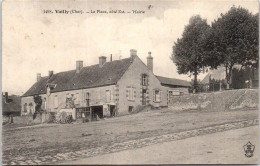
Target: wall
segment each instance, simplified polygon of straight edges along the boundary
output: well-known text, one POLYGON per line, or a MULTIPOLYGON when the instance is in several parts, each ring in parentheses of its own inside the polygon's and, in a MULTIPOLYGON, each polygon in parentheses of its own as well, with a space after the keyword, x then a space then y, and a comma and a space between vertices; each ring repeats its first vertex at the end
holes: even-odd
POLYGON ((34 100, 32 96, 28 96, 30 97, 21 97, 21 115, 28 115, 29 113, 28 108, 29 110, 29 103, 32 103, 33 104, 32 109, 33 109, 32 112, 33 114, 35 110, 35 105, 34 100), (25 111, 24 108, 25 103, 27 103, 27 112, 23 112, 25 111))
MULTIPOLYGON (((46 109, 50 111, 55 112, 62 108, 66 108, 66 97, 67 95, 71 96, 71 94, 73 94, 75 98, 79 98, 74 101, 76 107, 86 107, 87 105, 85 98, 85 94, 88 92, 90 95, 90 105, 97 105, 110 104, 115 105, 115 92, 116 86, 114 85, 109 85, 111 86, 106 86, 94 88, 75 90, 52 93, 48 98, 46 94, 42 95, 39 95, 43 98, 42 99, 46 98, 48 104, 46 109), (111 98, 110 102, 106 102, 106 90, 110 90, 111 94, 111 98), (56 108, 55 103, 55 96, 57 96, 58 100, 58 105, 56 108)), ((35 106, 34 101, 32 96, 28 96, 30 97, 22 97, 22 111, 23 115, 25 115, 23 106, 26 102, 27 104, 31 102, 32 102, 34 106, 32 107, 35 108, 35 106)), ((44 103, 45 102, 41 103, 44 104, 44 103)))
POLYGON ((259 104, 258 89, 240 89, 236 90, 231 90, 215 92, 207 93, 190 94, 186 95, 177 96, 173 96, 170 98, 169 107, 172 110, 196 110, 217 111, 233 110, 240 109, 246 109, 244 110, 253 109, 257 109, 259 108, 259 104))
POLYGON ((167 99, 167 103, 166 105, 168 106, 170 102, 170 100, 172 96, 169 95, 169 91, 178 92, 181 94, 185 95, 189 94, 189 92, 188 88, 175 88, 167 86, 162 86, 164 98, 167 99))
POLYGON ((147 74, 148 76, 147 98, 150 104, 156 107, 160 106, 167 105, 167 94, 165 90, 162 87, 159 81, 154 75, 139 58, 140 57, 135 57, 134 61, 132 63, 128 69, 119 81, 118 80, 119 97, 118 114, 121 115, 129 114, 128 110, 130 106, 137 107, 138 105, 142 105, 142 96, 141 89, 142 91, 141 79, 141 75, 143 74, 147 74), (153 91, 154 89, 158 89, 162 91, 162 99, 160 103, 156 103, 152 101, 153 97, 153 91), (134 100, 128 100, 126 96, 127 96, 127 87, 134 87, 136 91, 135 98, 134 100))
MULTIPOLYGON (((118 82, 117 85, 113 85, 101 87, 68 91, 59 92, 53 93, 47 98, 46 94, 42 95, 42 99, 46 98, 48 104, 47 109, 55 112, 66 106, 66 96, 72 94, 76 97, 75 95, 78 94, 79 102, 75 102, 76 107, 86 107, 85 93, 90 93, 90 106, 97 105, 102 105, 107 104, 116 105, 118 115, 122 115, 129 114, 129 106, 133 106, 135 108, 140 105, 142 105, 142 89, 143 87, 141 83, 142 81, 142 74, 146 74, 148 77, 148 83, 146 96, 147 104, 145 105, 151 105, 155 107, 168 106, 168 90, 179 90, 185 93, 189 93, 187 88, 173 88, 165 86, 162 86, 160 82, 157 78, 137 56, 136 56, 129 68, 118 82), (153 102, 153 91, 156 89, 161 91, 161 102, 153 102), (127 95, 127 87, 134 87, 135 91, 134 100, 128 100, 127 95), (106 101, 106 90, 111 90, 111 100, 108 104, 106 101), (57 96, 58 100, 57 106, 55 106, 55 96, 57 96)), ((34 105, 33 97, 22 97, 22 111, 24 103, 32 102, 34 105)))

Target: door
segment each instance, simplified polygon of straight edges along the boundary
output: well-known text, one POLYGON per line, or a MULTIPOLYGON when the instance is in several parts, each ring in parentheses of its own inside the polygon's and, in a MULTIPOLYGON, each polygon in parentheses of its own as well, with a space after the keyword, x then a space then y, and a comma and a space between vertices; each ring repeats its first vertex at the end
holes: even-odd
POLYGON ((146 105, 146 90, 144 88, 142 91, 142 105, 146 105))

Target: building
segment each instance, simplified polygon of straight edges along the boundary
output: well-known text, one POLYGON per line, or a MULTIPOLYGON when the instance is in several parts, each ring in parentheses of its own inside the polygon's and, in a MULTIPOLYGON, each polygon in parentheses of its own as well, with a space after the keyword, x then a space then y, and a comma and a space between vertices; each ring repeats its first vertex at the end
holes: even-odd
MULTIPOLYGON (((33 96, 38 95, 42 97, 42 108, 51 112, 56 112, 68 106, 68 101, 72 101, 76 108, 76 112, 89 111, 93 114, 100 117, 107 116, 123 115, 131 113, 140 106, 153 105, 151 106, 158 107, 167 106, 169 95, 187 94, 190 83, 186 81, 158 76, 155 76, 153 72, 153 58, 150 51, 148 54, 147 61, 147 67, 137 55, 137 50, 130 49, 130 58, 116 60, 107 62, 104 56, 99 57, 99 64, 83 67, 83 61, 77 61, 75 70, 68 71, 55 74, 50 70, 48 77, 41 77, 41 74, 37 73, 37 81, 22 97, 22 114, 24 115, 28 114, 29 105, 35 105, 33 96)), ((78 112, 77 117, 82 116, 78 112)))
MULTIPOLYGON (((251 67, 247 67, 237 64, 235 66, 234 64, 232 71, 231 84, 231 88, 234 89, 253 88, 258 88, 258 84, 259 80, 258 75, 258 67, 255 68, 251 67)), ((218 68, 213 70, 209 70, 208 73, 200 83, 203 85, 203 91, 220 91, 226 89, 227 84, 226 81, 226 70, 224 66, 219 66, 218 68)))
POLYGON ((16 116, 20 116, 21 114, 21 97, 16 95, 10 95, 9 97, 8 92, 4 92, 6 93, 2 93, 2 115, 7 116, 11 116, 9 115, 16 116))

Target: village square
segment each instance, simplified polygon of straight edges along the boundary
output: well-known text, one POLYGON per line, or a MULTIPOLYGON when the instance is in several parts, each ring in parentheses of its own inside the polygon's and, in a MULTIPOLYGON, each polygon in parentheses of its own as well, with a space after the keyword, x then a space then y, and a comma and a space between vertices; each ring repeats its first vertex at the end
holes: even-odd
MULTIPOLYGON (((237 5, 227 4, 222 11, 214 10, 216 16, 195 12, 190 14, 176 10, 188 18, 173 39, 163 31, 175 34, 174 29, 162 27, 168 23, 173 27, 175 20, 167 21, 167 9, 172 10, 176 23, 183 23, 174 14, 176 6, 185 11, 182 3, 193 9, 189 3, 173 2, 151 4, 147 2, 133 3, 133 8, 124 8, 123 2, 103 3, 97 13, 105 14, 109 5, 116 5, 119 16, 86 16, 81 7, 90 5, 95 12, 95 2, 68 2, 67 9, 54 10, 59 6, 66 6, 57 2, 50 4, 25 2, 21 0, 21 6, 32 10, 17 18, 10 15, 3 15, 4 35, 9 36, 16 36, 17 40, 3 38, 3 60, 11 66, 3 65, 2 118, 2 165, 9 165, 114 164, 259 164, 259 157, 259 58, 259 13, 252 3, 237 5), (82 13, 80 17, 67 16, 68 22, 60 15, 70 13, 70 5, 78 8, 75 13, 82 13), (44 11, 40 15, 42 21, 28 14, 36 12, 30 6, 35 5, 44 11), (42 29, 35 27, 30 22, 20 21, 27 17, 33 17, 35 24, 44 25, 42 29), (8 18, 18 19, 20 25, 31 27, 27 30, 15 28, 16 21, 9 21, 8 18), (143 12, 134 18, 126 17, 126 13, 121 11, 143 12), (165 11, 164 15, 153 15, 154 9, 165 11), (74 22, 64 29, 59 28, 69 23, 74 22), (119 47, 124 51, 113 51, 119 47), (10 55, 17 52, 16 58, 10 55), (24 55, 17 58, 21 51, 24 55), (18 47, 13 49, 12 43, 18 47), (34 44, 41 41, 42 45, 34 44), (135 25, 134 21, 141 24, 135 25), (23 38, 22 42, 16 42, 23 38), (23 41, 25 46, 21 48, 23 41)), ((4 2, 3 9, 9 9, 12 3, 4 2)), ((204 5, 194 3, 203 9, 204 5)))

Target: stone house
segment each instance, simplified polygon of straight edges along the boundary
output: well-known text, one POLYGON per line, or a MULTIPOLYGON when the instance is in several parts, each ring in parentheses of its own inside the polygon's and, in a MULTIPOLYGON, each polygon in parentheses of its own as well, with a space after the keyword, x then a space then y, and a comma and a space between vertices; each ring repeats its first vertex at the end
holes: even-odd
MULTIPOLYGON (((253 88, 258 88, 259 78, 259 71, 258 67, 254 68, 255 67, 247 67, 237 64, 236 63, 233 67, 232 71, 231 84, 231 88, 234 89, 253 88)), ((202 91, 218 91, 225 90, 226 88, 226 71, 224 66, 223 65, 216 68, 218 69, 209 70, 207 74, 200 83, 203 87, 202 91)))
POLYGON ((83 61, 76 61, 76 69, 55 74, 50 70, 48 77, 41 77, 41 74, 37 73, 37 82, 22 96, 21 103, 22 116, 28 114, 28 106, 34 104, 33 96, 38 95, 42 97, 42 108, 50 112, 57 112, 61 109, 66 108, 68 98, 73 99, 73 104, 76 109, 77 115, 76 117, 80 118, 82 116, 82 112, 89 112, 90 116, 97 115, 100 117, 123 115, 133 112, 136 108, 148 105, 159 107, 167 106, 169 95, 174 95, 187 94, 190 83, 186 81, 158 76, 154 75, 153 70, 153 58, 150 51, 148 54, 147 61, 147 65, 145 65, 137 55, 137 50, 130 49, 130 58, 116 60, 107 62, 105 56, 99 57, 99 64, 83 67, 83 61))

